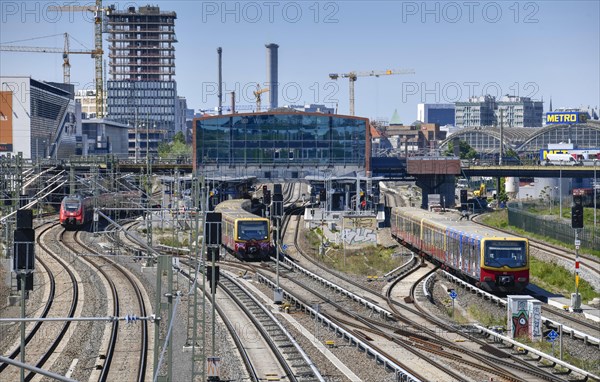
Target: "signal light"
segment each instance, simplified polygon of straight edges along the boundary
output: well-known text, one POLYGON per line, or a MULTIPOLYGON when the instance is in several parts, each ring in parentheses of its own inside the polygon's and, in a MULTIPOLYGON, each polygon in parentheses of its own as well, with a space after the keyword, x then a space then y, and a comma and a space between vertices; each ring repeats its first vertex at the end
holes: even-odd
POLYGON ((579 229, 584 227, 583 216, 584 218, 584 210, 582 205, 578 204, 574 206, 573 206, 571 210, 571 224, 573 229, 579 229))
POLYGON ((319 193, 319 196, 320 202, 325 202, 326 198, 326 191, 325 189, 321 189, 319 193))

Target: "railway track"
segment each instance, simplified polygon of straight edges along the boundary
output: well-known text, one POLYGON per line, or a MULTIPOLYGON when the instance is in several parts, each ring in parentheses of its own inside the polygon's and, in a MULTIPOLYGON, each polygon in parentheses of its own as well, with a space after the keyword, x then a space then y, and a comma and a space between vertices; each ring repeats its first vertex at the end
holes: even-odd
MULTIPOLYGON (((59 305, 58 296, 64 299, 65 295, 72 294, 71 301, 66 317, 70 318, 74 316, 79 301, 79 289, 75 272, 71 270, 67 263, 45 245, 43 237, 58 224, 50 224, 37 235, 36 241, 41 248, 51 259, 42 259, 41 254, 36 257, 39 263, 43 267, 49 278, 49 295, 39 318, 60 317, 65 317, 64 307, 53 308, 59 305), (60 275, 62 281, 57 286, 56 275, 60 275), (71 288, 64 288, 70 284, 71 288), (55 263, 51 266, 48 262, 55 263), (57 265, 60 270, 56 270, 57 265)), ((25 338, 25 351, 26 357, 32 357, 31 347, 35 345, 34 354, 39 354, 37 361, 25 360, 41 369, 53 355, 55 351, 68 332, 71 325, 71 321, 59 322, 49 322, 35 321, 25 338)), ((19 379, 7 369, 8 364, 0 363, 0 377, 4 380, 14 380, 19 379)), ((16 347, 8 357, 15 360, 20 353, 20 347, 16 347)), ((31 381, 35 376, 32 371, 25 374, 25 381, 31 381)))
MULTIPOLYGON (((273 360, 265 367, 265 358, 269 358, 262 350, 258 353, 250 354, 252 349, 260 346, 251 338, 243 338, 237 333, 241 328, 236 328, 240 322, 231 322, 223 308, 223 302, 218 302, 215 306, 221 318, 225 323, 239 350, 251 380, 256 382, 267 379, 284 378, 288 380, 298 382, 307 381, 324 381, 324 379, 295 341, 272 314, 253 296, 232 277, 225 272, 221 271, 221 277, 219 281, 219 289, 224 291, 249 320, 259 334, 273 356, 273 360), (282 373, 272 373, 276 363, 280 369, 282 373)), ((240 263, 222 262, 246 270, 253 268, 240 263)), ((194 270, 190 267, 191 271, 183 274, 192 282, 190 275, 194 270)), ((243 334, 247 337, 249 329, 246 325, 243 329, 243 334)), ((187 266, 191 265, 187 262, 183 262, 187 266)), ((211 299, 210 293, 207 299, 211 299)))
POLYGON ((252 321, 263 337, 276 357, 279 363, 285 371, 285 377, 292 381, 324 381, 323 377, 318 372, 299 346, 295 342, 289 343, 294 340, 269 311, 255 298, 251 295, 230 277, 222 273, 224 277, 219 281, 219 285, 223 287, 228 294, 240 307, 252 321))
MULTIPOLYGON (((422 332, 428 335, 423 337, 427 343, 442 346, 455 352, 465 354, 491 369, 496 375, 507 380, 517 382, 524 380, 526 375, 546 381, 564 381, 564 379, 544 370, 536 368, 532 368, 530 363, 503 351, 499 350, 492 353, 488 350, 488 354, 481 354, 457 345, 424 326, 409 321, 407 324, 414 326, 422 332), (499 366, 505 368, 500 370, 499 366)), ((437 318, 424 309, 415 295, 418 285, 431 273, 427 273, 418 279, 411 288, 410 293, 410 302, 414 305, 414 309, 391 298, 392 284, 386 294, 390 308, 396 312, 401 317, 405 316, 407 312, 420 315, 424 319, 440 328, 448 334, 460 337, 480 346, 482 350, 490 349, 487 342, 468 333, 459 326, 451 325, 437 318)), ((461 339, 454 338, 456 341, 461 339)))
MULTIPOLYGON (((530 367, 524 367, 522 368, 518 366, 509 366, 513 369, 517 369, 521 373, 526 372, 531 375, 542 380, 558 381, 560 379, 553 376, 549 373, 542 371, 540 372, 530 367)), ((485 359, 485 357, 472 351, 467 353, 483 365, 487 365, 488 370, 496 370, 496 364, 485 359)), ((361 284, 349 278, 339 274, 336 271, 335 276, 340 278, 349 283, 363 290, 366 290, 361 284)), ((520 381, 519 376, 505 372, 504 376, 514 381, 520 381)), ((417 311, 413 311, 413 313, 425 319, 427 319, 426 315, 417 311)), ((310 261, 317 266, 321 266, 308 256, 304 256, 310 261)), ((407 322, 407 325, 418 326, 414 321, 411 320, 407 322)), ((395 301, 391 301, 388 299, 390 305, 393 306, 399 303, 395 301)), ((463 335, 454 328, 450 329, 458 335, 463 335)), ((399 321, 402 319, 402 315, 397 313, 399 321)), ((387 298, 379 293, 378 297, 383 298, 387 298)), ((445 341, 446 347, 450 342, 445 341)), ((299 244, 295 246, 299 249, 299 244)), ((480 367, 479 369, 485 369, 484 367, 480 367)), ((390 286, 389 290, 393 289, 390 286)), ((401 281, 401 278, 397 279, 401 281)), ((437 323, 435 323, 436 327, 437 323)))
MULTIPOLYGON (((358 322, 362 323, 361 328, 379 336, 385 337, 399 345, 407 351, 419 358, 423 358, 423 354, 417 351, 412 343, 408 343, 402 340, 395 339, 392 331, 385 333, 377 326, 381 324, 381 321, 375 322, 357 313, 361 309, 359 307, 349 310, 330 298, 299 281, 298 273, 294 273, 294 277, 288 277, 289 280, 303 289, 311 290, 317 297, 324 300, 327 305, 331 305, 345 316, 354 318, 354 322, 349 321, 334 314, 335 316, 328 316, 330 319, 335 320, 341 324, 346 325, 356 326, 358 322)), ((449 378, 453 378, 458 381, 463 380, 464 376, 457 373, 441 364, 434 361, 428 360, 427 363, 432 364, 441 371, 449 378)), ((299 231, 298 226, 295 228, 296 246, 299 252, 303 254, 303 258, 307 259, 319 268, 321 266, 304 253, 297 242, 297 236, 299 231)), ((366 289, 362 284, 335 272, 336 277, 340 277, 362 290, 366 289)), ((410 373, 418 377, 421 374, 413 370, 402 362, 398 360, 396 362, 404 368, 410 373)), ((413 271, 419 268, 414 266, 413 262, 406 263, 406 268, 411 268, 413 271)), ((400 272, 405 275, 409 275, 411 271, 400 272)), ((401 280, 404 276, 398 274, 397 279, 401 280)), ((378 349, 382 354, 387 354, 384 350, 378 349)), ((396 358, 388 354, 388 358, 394 359, 396 358)), ((288 219, 286 227, 290 224, 288 219)), ((366 316, 367 312, 362 314, 366 316)), ((398 330, 397 326, 394 330, 398 330)), ((423 380, 427 379, 419 377, 423 380)))
MULTIPOLYGON (((98 381, 108 381, 121 379, 128 380, 144 381, 146 377, 148 350, 148 321, 141 321, 135 325, 139 325, 139 341, 131 341, 130 334, 130 328, 120 324, 118 320, 112 320, 110 328, 109 341, 102 341, 106 346, 96 364, 100 366, 98 381), (137 359, 137 370, 127 363, 137 359), (136 352, 131 350, 136 346, 140 347, 136 352), (114 354, 119 354, 118 361, 114 354)), ((141 317, 146 316, 146 305, 140 288, 136 280, 120 265, 104 256, 96 256, 96 251, 85 244, 79 236, 80 232, 70 232, 67 239, 62 243, 75 253, 82 253, 82 249, 92 256, 80 256, 81 260, 93 267, 103 277, 110 289, 110 316, 117 317, 126 314, 136 315, 141 317), (123 288, 123 282, 133 290, 133 295, 127 292, 127 288, 123 288)))

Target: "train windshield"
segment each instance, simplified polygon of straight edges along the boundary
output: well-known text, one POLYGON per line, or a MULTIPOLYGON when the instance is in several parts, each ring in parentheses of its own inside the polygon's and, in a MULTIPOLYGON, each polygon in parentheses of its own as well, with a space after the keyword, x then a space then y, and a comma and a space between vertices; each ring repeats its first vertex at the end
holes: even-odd
POLYGON ((268 239, 268 226, 266 221, 238 221, 238 240, 263 240, 268 239))
POLYGON ((66 199, 63 201, 64 209, 67 211, 73 212, 78 210, 80 206, 80 200, 78 199, 66 199))
POLYGON ((486 241, 485 248, 485 252, 484 265, 491 267, 499 267, 506 266, 512 268, 517 268, 527 266, 527 260, 526 243, 521 241, 517 242, 513 241, 486 241))

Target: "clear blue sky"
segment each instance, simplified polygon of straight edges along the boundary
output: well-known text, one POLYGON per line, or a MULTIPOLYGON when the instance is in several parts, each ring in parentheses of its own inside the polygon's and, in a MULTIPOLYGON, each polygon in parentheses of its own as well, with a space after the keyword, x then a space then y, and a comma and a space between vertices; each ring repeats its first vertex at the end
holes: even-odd
MULTIPOLYGON (((177 12, 176 29, 176 68, 179 94, 186 97, 191 109, 216 107, 217 56, 216 48, 222 46, 225 90, 247 91, 237 103, 251 106, 253 84, 266 82, 266 62, 265 43, 279 43, 280 105, 295 103, 326 103, 329 107, 337 102, 340 114, 348 113, 348 79, 331 81, 327 74, 412 67, 417 74, 358 79, 356 83, 356 115, 372 118, 389 118, 397 108, 404 123, 416 120, 416 105, 420 102, 453 102, 486 92, 494 95, 515 94, 544 100, 546 109, 551 96, 554 108, 564 106, 600 106, 600 0, 587 1, 499 1, 495 2, 351 1, 265 1, 249 2, 227 1, 161 1, 148 3, 177 12)), ((62 33, 68 32, 88 48, 93 47, 93 25, 90 16, 81 12, 59 15, 46 7, 66 2, 29 2, 3 0, 0 4, 0 42, 6 42, 50 35, 59 36, 17 43, 21 45, 63 47, 62 33)), ((60 54, 45 54, 0 52, 0 75, 29 75, 39 80, 62 81, 62 58, 60 54)), ((92 88, 94 73, 93 60, 87 56, 72 55, 71 81, 92 88)), ((118 9, 133 5, 142 6, 149 2, 114 2, 118 9)), ((88 5, 94 1, 76 1, 71 4, 88 5)), ((73 43, 71 48, 84 48, 73 43)))

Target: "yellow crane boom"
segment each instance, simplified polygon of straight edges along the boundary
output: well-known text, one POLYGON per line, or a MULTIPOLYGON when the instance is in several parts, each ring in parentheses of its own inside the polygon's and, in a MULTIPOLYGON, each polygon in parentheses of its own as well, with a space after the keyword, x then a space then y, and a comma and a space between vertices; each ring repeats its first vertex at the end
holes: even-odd
POLYGON ((375 71, 376 70, 368 71, 352 71, 352 72, 337 74, 339 73, 330 73, 329 75, 330 79, 336 80, 339 78, 349 78, 349 95, 350 99, 349 108, 350 115, 355 115, 355 110, 354 106, 355 102, 354 84, 358 77, 375 77, 391 75, 411 74, 415 73, 414 69, 387 69, 389 70, 375 71))
POLYGON ((102 4, 102 0, 95 0, 95 6, 89 5, 91 6, 49 6, 48 10, 52 11, 71 12, 86 11, 93 12, 94 16, 94 52, 93 56, 95 63, 96 112, 97 118, 103 118, 105 114, 104 109, 104 97, 103 74, 103 68, 102 61, 103 57, 102 36, 103 12, 107 15, 115 9, 114 4, 109 7, 103 8, 102 4))
POLYGON ((21 52, 44 53, 63 53, 63 82, 69 84, 70 82, 70 67, 69 54, 90 54, 92 57, 99 53, 95 50, 89 50, 69 49, 69 35, 64 32, 64 48, 46 47, 27 46, 5 45, 0 45, 0 51, 21 52))

